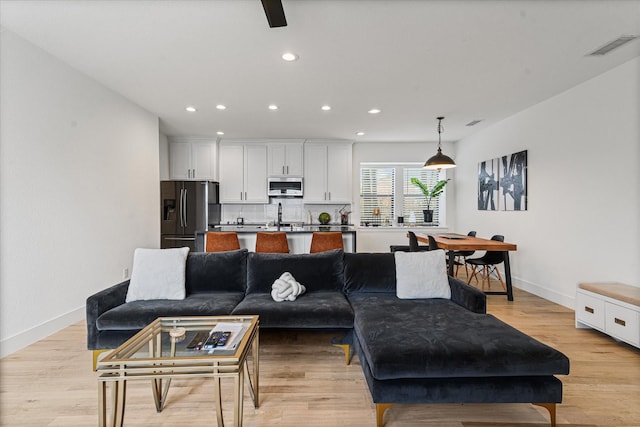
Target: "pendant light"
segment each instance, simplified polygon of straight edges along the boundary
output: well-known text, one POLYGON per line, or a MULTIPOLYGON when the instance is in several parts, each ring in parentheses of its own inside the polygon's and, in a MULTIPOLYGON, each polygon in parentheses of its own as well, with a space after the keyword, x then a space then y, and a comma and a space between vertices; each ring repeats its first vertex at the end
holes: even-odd
POLYGON ((425 169, 436 169, 438 170, 452 168, 456 167, 455 162, 449 157, 443 154, 441 148, 441 134, 443 130, 441 123, 444 117, 438 117, 438 129, 437 127, 438 135, 438 147, 436 155, 433 156, 427 160, 424 166, 425 169))

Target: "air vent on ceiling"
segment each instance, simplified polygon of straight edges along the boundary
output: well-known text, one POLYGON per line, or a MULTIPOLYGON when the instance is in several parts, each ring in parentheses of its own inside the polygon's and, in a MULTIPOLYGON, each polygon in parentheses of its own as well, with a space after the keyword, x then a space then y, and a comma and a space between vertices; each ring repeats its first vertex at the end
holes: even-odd
POLYGON ((599 56, 604 55, 621 46, 637 38, 639 36, 631 35, 624 35, 610 42, 590 53, 586 56, 599 56))
POLYGON ((481 119, 479 120, 474 120, 466 124, 466 126, 473 126, 481 122, 482 121, 484 120, 481 119))

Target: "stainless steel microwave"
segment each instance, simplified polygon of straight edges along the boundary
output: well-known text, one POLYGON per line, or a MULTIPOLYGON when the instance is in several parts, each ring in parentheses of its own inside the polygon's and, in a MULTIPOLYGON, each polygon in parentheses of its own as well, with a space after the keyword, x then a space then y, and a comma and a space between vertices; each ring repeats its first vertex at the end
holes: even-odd
POLYGON ((303 197, 303 177, 268 177, 268 196, 275 197, 303 197))

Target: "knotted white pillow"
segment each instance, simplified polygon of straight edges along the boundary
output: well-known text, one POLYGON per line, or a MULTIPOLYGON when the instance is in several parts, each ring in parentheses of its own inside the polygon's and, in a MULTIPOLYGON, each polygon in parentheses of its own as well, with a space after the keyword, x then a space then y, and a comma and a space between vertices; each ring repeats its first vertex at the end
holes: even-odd
POLYGON ((295 301, 298 296, 303 294, 306 290, 306 288, 298 282, 295 279, 289 272, 285 272, 277 279, 276 279, 272 285, 272 290, 271 295, 274 301, 281 302, 286 300, 291 301, 295 301))

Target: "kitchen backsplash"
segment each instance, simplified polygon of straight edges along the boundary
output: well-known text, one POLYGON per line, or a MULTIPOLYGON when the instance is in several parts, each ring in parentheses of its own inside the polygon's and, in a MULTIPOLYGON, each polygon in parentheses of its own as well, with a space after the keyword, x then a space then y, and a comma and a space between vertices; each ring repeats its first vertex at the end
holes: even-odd
MULTIPOLYGON (((286 223, 309 223, 308 219, 310 212, 312 220, 311 223, 318 224, 318 215, 322 212, 326 212, 330 214, 331 218, 331 223, 340 224, 340 210, 347 211, 351 211, 351 205, 337 204, 304 204, 302 199, 296 198, 272 198, 270 204, 223 204, 221 224, 233 224, 237 222, 238 218, 244 218, 244 223, 263 224, 277 221, 278 203, 282 203, 282 221, 286 223)), ((348 221, 351 222, 351 214, 348 221)))

